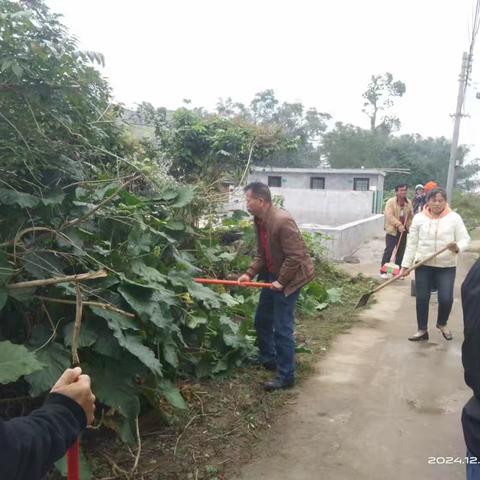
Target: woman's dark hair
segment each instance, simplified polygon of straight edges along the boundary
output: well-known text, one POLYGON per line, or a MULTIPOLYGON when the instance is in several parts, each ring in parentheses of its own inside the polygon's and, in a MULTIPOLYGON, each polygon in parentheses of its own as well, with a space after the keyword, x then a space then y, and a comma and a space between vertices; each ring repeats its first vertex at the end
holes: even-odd
POLYGON ((257 198, 261 198, 270 204, 272 201, 271 193, 269 188, 267 185, 260 182, 253 182, 244 187, 244 192, 251 191, 253 197, 257 198))
POLYGON ((438 187, 429 191, 426 196, 426 200, 427 202, 438 194, 442 195, 442 196, 447 202, 447 193, 445 189, 438 187))
POLYGON ((408 185, 405 183, 401 183, 403 184, 399 184, 395 186, 395 192, 396 192, 401 188, 408 188, 408 185))

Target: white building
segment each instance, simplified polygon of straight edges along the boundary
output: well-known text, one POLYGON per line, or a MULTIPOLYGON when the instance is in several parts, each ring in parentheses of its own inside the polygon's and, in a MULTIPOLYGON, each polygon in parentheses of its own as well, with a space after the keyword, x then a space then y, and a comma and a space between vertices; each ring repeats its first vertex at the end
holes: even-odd
POLYGON ((332 226, 336 226, 370 217, 375 214, 381 213, 384 184, 385 172, 374 169, 341 169, 319 168, 305 169, 297 168, 255 167, 249 175, 248 182, 258 181, 267 184, 271 189, 273 195, 282 198, 284 208, 290 212, 299 224, 309 223, 332 226))
MULTIPOLYGON (((268 185, 274 197, 280 198, 285 209, 290 212, 302 230, 324 234, 323 241, 330 258, 340 260, 354 253, 362 243, 383 234, 383 221, 382 206, 385 172, 373 169, 341 169, 319 168, 304 169, 296 168, 256 167, 250 172, 247 182, 259 181, 268 185)), ((243 189, 231 187, 227 210, 246 210, 243 189)))

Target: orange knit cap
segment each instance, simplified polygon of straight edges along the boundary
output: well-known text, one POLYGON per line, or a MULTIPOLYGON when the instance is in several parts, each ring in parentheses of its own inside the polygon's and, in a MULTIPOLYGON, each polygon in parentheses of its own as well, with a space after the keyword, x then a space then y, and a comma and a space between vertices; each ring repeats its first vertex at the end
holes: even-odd
POLYGON ((438 187, 438 185, 437 183, 433 181, 428 181, 424 186, 424 192, 427 193, 431 190, 438 187))

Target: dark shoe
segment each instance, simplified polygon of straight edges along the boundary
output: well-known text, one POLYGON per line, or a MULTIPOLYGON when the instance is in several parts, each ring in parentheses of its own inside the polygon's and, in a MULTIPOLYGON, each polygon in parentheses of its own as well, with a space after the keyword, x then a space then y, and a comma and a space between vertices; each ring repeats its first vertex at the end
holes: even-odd
POLYGON ((429 340, 429 336, 428 331, 427 332, 421 333, 417 332, 413 335, 409 337, 408 338, 409 341, 425 341, 429 340))
POLYGON ((441 326, 437 324, 437 326, 436 326, 440 331, 445 339, 446 340, 451 341, 453 338, 453 336, 451 332, 445 327, 447 326, 441 326))
POLYGON ((294 379, 288 380, 283 380, 276 378, 275 379, 264 384, 264 390, 268 392, 276 391, 277 390, 290 388, 294 386, 294 379))
POLYGON ((261 361, 258 357, 254 357, 254 358, 248 360, 248 364, 254 366, 262 367, 269 371, 276 371, 277 369, 276 362, 272 361, 266 362, 261 361))

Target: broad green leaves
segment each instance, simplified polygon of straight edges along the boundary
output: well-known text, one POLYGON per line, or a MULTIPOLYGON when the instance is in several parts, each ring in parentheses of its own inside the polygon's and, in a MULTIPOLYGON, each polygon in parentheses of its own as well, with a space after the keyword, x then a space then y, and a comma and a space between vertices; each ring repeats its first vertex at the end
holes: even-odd
POLYGON ((5 206, 17 205, 22 208, 32 208, 38 205, 40 200, 39 198, 29 194, 11 190, 3 188, 0 188, 0 204, 7 205, 5 206))
POLYGON ((28 350, 22 345, 15 345, 8 341, 2 341, 0 344, 0 384, 4 384, 13 382, 17 380, 21 377, 32 373, 42 369, 43 365, 32 352, 28 350))
POLYGON ((58 343, 50 343, 35 353, 36 358, 44 365, 43 369, 37 369, 25 377, 30 386, 30 394, 34 397, 38 396, 50 390, 64 371, 66 369, 70 367, 71 358, 70 357, 70 352, 63 347, 58 343))

